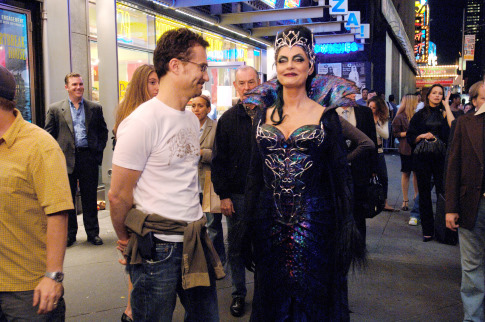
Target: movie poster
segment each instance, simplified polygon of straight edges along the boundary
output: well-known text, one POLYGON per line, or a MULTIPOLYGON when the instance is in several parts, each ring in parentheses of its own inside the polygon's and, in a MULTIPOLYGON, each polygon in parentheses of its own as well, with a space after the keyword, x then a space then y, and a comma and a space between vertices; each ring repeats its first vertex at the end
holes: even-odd
POLYGON ((354 81, 359 88, 367 87, 366 86, 365 63, 366 62, 350 62, 346 63, 342 63, 342 77, 349 80, 354 81))
POLYGON ((342 64, 340 63, 321 63, 319 64, 318 65, 318 71, 317 69, 318 74, 327 75, 333 75, 341 77, 342 75, 342 64))
POLYGON ((6 10, 0 8, 0 64, 8 69, 14 75, 16 83, 16 96, 15 98, 17 106, 25 120, 32 122, 30 86, 30 79, 28 50, 27 15, 6 10))

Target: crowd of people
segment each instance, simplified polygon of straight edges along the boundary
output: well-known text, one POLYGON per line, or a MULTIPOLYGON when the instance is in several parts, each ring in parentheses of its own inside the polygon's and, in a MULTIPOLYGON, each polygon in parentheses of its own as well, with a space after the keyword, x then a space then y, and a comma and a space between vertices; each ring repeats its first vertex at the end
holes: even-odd
MULTIPOLYGON (((424 243, 436 238, 431 193, 433 187, 445 203, 447 228, 459 231, 463 275, 461 292, 466 320, 483 321, 485 221, 484 120, 485 87, 482 80, 469 89, 470 107, 462 106, 459 94, 446 93, 441 84, 432 85, 421 103, 418 94, 406 94, 397 107, 392 94, 387 102, 378 93, 332 75, 317 75, 312 31, 304 27, 292 25, 279 34, 275 41, 276 78, 261 85, 257 71, 248 65, 236 69, 234 85, 239 101, 217 120, 210 119, 211 97, 202 92, 204 83, 209 81, 206 49, 209 45, 202 36, 184 28, 169 30, 160 37, 153 55, 154 64, 138 67, 117 110, 114 128, 111 186, 108 194, 111 218, 129 278, 128 302, 121 321, 171 321, 178 295, 188 321, 220 321, 215 281, 225 277, 224 266, 229 267, 232 286, 230 313, 237 318, 245 313, 246 270, 254 272, 254 291, 250 321, 306 321, 349 320, 347 275, 351 266, 365 263, 366 220, 376 206, 369 202, 369 182, 377 176, 383 188, 383 211, 397 211, 387 202, 388 176, 384 152, 396 144, 401 160, 402 211, 409 211, 409 182, 413 172, 414 208, 409 225, 421 224, 424 243), (212 188, 218 197, 218 206, 201 209, 212 188), (227 251, 222 230, 223 215, 228 222, 227 251)), ((0 260, 0 320, 64 320, 66 308, 63 298, 63 261, 66 248, 77 242, 76 192, 80 190, 85 231, 91 244, 101 246, 96 204, 98 171, 109 134, 100 105, 83 98, 84 87, 81 75, 72 72, 64 77, 68 98, 48 107, 45 131, 23 120, 15 105, 15 80, 9 71, 0 66, 0 197, 2 201, 0 224, 0 260)))

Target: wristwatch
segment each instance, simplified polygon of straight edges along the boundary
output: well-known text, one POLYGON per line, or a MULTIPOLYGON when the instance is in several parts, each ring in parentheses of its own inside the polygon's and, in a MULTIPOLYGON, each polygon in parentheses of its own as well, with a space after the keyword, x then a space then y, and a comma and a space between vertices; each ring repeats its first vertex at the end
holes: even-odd
POLYGON ((45 273, 45 277, 47 277, 59 283, 61 283, 63 281, 64 277, 64 274, 65 273, 57 271, 59 272, 47 272, 45 273))

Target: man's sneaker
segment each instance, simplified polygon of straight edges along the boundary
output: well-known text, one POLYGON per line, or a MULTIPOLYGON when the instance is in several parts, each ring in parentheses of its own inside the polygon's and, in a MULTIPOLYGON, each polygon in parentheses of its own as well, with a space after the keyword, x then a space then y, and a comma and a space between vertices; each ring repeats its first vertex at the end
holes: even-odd
POLYGON ((230 313, 235 317, 239 317, 243 315, 244 314, 245 304, 245 299, 242 297, 236 297, 234 298, 233 299, 230 308, 230 313))
POLYGON ((413 217, 411 217, 409 221, 409 225, 413 226, 417 226, 418 224, 418 219, 413 217))

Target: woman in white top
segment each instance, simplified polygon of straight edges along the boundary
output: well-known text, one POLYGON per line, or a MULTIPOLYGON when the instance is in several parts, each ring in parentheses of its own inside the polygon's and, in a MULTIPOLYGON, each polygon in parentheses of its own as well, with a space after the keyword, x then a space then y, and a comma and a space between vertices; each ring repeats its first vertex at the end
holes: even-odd
POLYGON ((372 110, 376 127, 377 136, 378 156, 378 163, 377 174, 380 181, 383 186, 384 190, 384 196, 386 200, 385 204, 384 211, 395 211, 395 209, 390 206, 387 201, 388 183, 388 179, 387 168, 383 151, 383 139, 389 139, 389 129, 388 125, 389 115, 389 110, 386 105, 384 101, 378 96, 374 96, 367 101, 367 106, 372 110))

